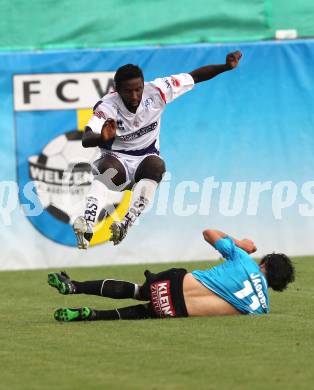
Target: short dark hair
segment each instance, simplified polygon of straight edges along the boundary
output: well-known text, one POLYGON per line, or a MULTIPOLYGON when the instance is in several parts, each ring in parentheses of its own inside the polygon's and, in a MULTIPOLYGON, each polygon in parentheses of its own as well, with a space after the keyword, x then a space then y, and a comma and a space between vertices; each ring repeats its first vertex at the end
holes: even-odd
POLYGON ((287 285, 295 280, 295 271, 294 266, 290 258, 284 254, 280 253, 272 253, 265 256, 261 259, 260 265, 265 264, 266 277, 269 287, 276 291, 282 291, 287 288, 287 285))
POLYGON ((122 82, 128 80, 136 78, 142 78, 143 82, 144 81, 144 77, 141 68, 136 65, 131 64, 127 64, 122 66, 116 71, 114 78, 116 89, 117 87, 118 89, 122 82))

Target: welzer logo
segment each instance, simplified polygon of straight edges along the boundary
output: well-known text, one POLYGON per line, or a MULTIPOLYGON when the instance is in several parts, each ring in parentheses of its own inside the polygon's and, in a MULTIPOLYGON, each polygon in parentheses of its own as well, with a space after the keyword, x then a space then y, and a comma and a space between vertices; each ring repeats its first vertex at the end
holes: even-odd
POLYGON ((97 148, 83 148, 81 144, 82 131, 92 114, 91 108, 103 95, 112 90, 114 73, 108 72, 101 73, 84 73, 15 75, 13 81, 17 152, 18 178, 20 193, 20 200, 22 204, 32 204, 23 196, 23 189, 29 181, 33 181, 36 194, 44 210, 40 215, 28 217, 34 226, 47 237, 62 244, 74 246, 75 242, 71 226, 74 219, 77 215, 82 214, 84 207, 84 200, 92 180, 91 164, 97 157, 99 152, 97 148))
POLYGON ((170 287, 170 280, 160 281, 150 284, 151 296, 151 300, 154 310, 156 314, 162 317, 171 316, 171 317, 175 316, 175 311, 172 303, 170 287))
POLYGON ((72 224, 76 216, 81 213, 79 209, 82 205, 92 180, 91 164, 95 160, 97 151, 93 148, 83 149, 81 145, 82 132, 74 130, 61 135, 50 141, 38 155, 29 157, 29 178, 34 181, 37 194, 42 205, 53 217, 63 222, 72 224))

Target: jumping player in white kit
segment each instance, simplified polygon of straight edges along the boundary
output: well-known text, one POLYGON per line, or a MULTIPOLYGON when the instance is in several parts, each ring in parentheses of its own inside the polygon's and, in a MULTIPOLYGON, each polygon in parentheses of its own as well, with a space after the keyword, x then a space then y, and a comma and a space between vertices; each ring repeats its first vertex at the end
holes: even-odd
POLYGON ((110 228, 112 235, 110 239, 116 245, 120 243, 126 235, 128 230, 144 210, 152 201, 156 190, 165 172, 165 164, 159 155, 159 137, 161 116, 166 105, 186 92, 190 91, 196 83, 208 80, 223 72, 236 68, 242 55, 240 51, 227 54, 225 64, 204 66, 189 73, 183 73, 162 78, 158 78, 151 82, 144 83, 144 77, 141 69, 137 65, 128 64, 119 68, 114 77, 116 92, 105 95, 94 107, 94 114, 86 126, 82 141, 83 147, 99 147, 101 151, 101 157, 95 161, 93 169, 94 179, 87 197, 85 213, 74 221, 73 227, 76 235, 79 249, 87 249, 93 234, 93 227, 98 222, 100 214, 104 209, 110 212, 113 203, 118 203, 122 200, 123 191, 133 185, 130 206, 122 222, 113 222, 110 228))

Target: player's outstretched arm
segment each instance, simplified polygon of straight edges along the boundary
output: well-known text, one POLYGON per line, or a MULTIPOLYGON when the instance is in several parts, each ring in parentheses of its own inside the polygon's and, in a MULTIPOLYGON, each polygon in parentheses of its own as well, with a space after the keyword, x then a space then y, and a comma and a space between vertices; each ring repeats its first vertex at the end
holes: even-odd
POLYGON ((102 128, 101 133, 101 134, 94 133, 91 128, 87 126, 85 130, 83 135, 82 142, 83 147, 96 147, 96 146, 100 147, 104 146, 114 138, 116 134, 116 123, 113 119, 109 118, 105 122, 102 128))
MULTIPOLYGON (((216 230, 211 229, 207 229, 203 231, 203 235, 205 240, 206 241, 213 246, 215 245, 216 241, 220 240, 219 239, 227 237, 227 234, 223 232, 216 230)), ((236 246, 242 249, 249 254, 255 253, 257 249, 253 241, 249 239, 245 239, 239 240, 235 238, 231 237, 234 242, 236 246)))
POLYGON ((218 75, 223 72, 236 68, 243 54, 239 51, 236 51, 231 53, 227 54, 225 64, 214 65, 210 65, 204 66, 193 71, 189 73, 193 78, 195 83, 206 81, 218 75))

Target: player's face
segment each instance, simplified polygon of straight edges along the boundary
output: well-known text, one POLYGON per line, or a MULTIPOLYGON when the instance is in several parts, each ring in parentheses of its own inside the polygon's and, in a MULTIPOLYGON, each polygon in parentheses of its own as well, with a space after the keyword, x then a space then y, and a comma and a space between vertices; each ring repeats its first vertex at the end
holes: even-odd
POLYGON ((263 263, 259 265, 260 270, 265 274, 266 274, 266 270, 265 263, 263 263))
POLYGON ((121 97, 127 109, 131 112, 135 113, 141 101, 144 88, 144 83, 142 78, 136 78, 125 81, 123 81, 117 90, 117 91, 121 97))

